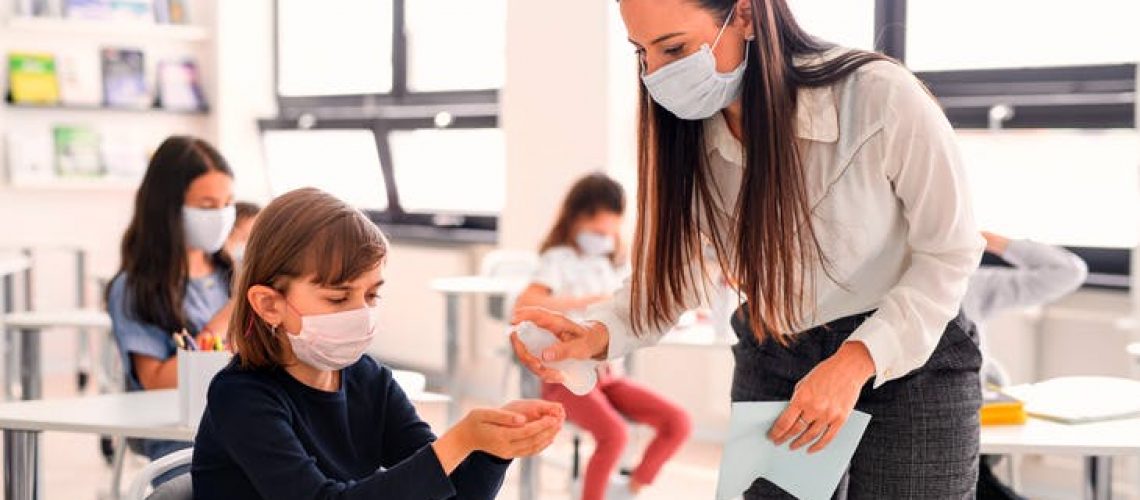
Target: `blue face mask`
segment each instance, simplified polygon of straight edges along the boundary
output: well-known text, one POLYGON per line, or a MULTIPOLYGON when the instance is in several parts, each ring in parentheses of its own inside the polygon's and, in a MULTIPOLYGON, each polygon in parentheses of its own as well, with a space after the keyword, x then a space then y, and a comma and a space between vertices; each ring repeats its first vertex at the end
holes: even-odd
POLYGON ((711 47, 706 43, 696 52, 660 68, 652 74, 642 73, 642 79, 648 91, 654 100, 679 118, 686 120, 702 120, 710 117, 736 100, 740 94, 744 73, 748 60, 747 43, 744 59, 738 67, 728 73, 719 73, 716 69, 716 61, 712 51, 716 46, 733 16, 735 7, 720 29, 711 47))

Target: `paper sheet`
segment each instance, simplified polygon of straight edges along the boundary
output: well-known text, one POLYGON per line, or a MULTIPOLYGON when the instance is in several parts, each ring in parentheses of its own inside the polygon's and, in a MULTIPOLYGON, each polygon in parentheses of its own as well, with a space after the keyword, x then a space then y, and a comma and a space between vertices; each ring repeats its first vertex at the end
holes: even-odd
POLYGON ((793 452, 789 447, 791 440, 778 447, 767 436, 768 431, 782 411, 787 407, 788 402, 733 402, 729 434, 724 450, 720 467, 716 499, 723 500, 737 498, 758 478, 765 478, 801 500, 826 500, 830 499, 843 475, 870 420, 870 415, 855 410, 832 442, 823 450, 813 454, 807 454, 808 445, 793 452))

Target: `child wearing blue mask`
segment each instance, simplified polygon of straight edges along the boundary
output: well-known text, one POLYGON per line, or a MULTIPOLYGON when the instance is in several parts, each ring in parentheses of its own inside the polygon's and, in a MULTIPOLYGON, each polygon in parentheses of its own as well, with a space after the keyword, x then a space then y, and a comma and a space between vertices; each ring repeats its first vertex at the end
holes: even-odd
MULTIPOLYGON (((184 330, 195 336, 205 333, 224 334, 230 317, 229 294, 233 263, 222 249, 235 220, 232 189, 233 173, 223 157, 207 142, 193 137, 175 136, 165 140, 154 153, 135 197, 134 214, 122 240, 120 269, 108 287, 106 299, 115 338, 121 353, 128 391, 174 388, 177 384, 177 361, 172 333, 184 330)), ((180 442, 146 440, 131 442, 131 447, 152 460, 191 444, 180 442)))
MULTIPOLYGON (((563 404, 570 421, 590 432, 597 445, 587 467, 582 487, 582 500, 591 500, 631 498, 653 482, 663 466, 689 437, 691 426, 690 419, 682 408, 653 391, 622 377, 618 366, 605 364, 600 367, 597 388, 583 396, 577 396, 561 384, 542 384, 542 398, 563 404), (612 478, 628 441, 627 418, 653 427, 656 433, 629 479, 612 478)), ((517 307, 537 306, 574 315, 582 312, 590 305, 607 300, 622 284, 622 280, 627 273, 619 237, 625 204, 623 188, 617 182, 603 174, 593 174, 580 179, 569 191, 554 225, 541 247, 542 253, 540 266, 531 283, 517 299, 517 307)))
POLYGON ((563 416, 560 405, 543 401, 515 401, 499 409, 475 409, 437 438, 417 413, 389 369, 365 356, 379 323, 380 294, 389 245, 377 227, 358 211, 320 190, 308 188, 287 193, 269 204, 255 222, 239 277, 230 337, 237 351, 233 362, 213 379, 195 443, 192 473, 194 498, 291 499, 494 499, 512 458, 536 454, 550 444, 561 427, 563 416))

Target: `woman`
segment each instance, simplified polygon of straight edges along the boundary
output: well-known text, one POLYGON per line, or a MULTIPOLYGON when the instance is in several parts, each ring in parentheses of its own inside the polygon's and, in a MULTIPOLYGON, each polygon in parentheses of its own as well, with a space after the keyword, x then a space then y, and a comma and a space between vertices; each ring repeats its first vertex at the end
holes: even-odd
MULTIPOLYGON (((783 0, 620 0, 621 13, 642 65, 639 140, 639 222, 633 246, 633 277, 611 302, 590 308, 582 325, 546 310, 521 310, 513 319, 532 321, 559 334, 563 341, 542 354, 543 359, 618 357, 655 342, 683 311, 699 306, 709 281, 700 264, 702 237, 713 244, 721 268, 747 300, 733 319, 739 341, 732 395, 734 401, 791 400, 767 434, 775 443, 816 452, 828 445, 855 407, 874 416, 850 465, 847 493, 852 498, 972 498, 978 465, 979 351, 973 327, 959 315, 959 302, 984 246, 976 229, 953 132, 936 102, 907 70, 880 55, 837 48, 803 32, 783 0)), ((513 339, 519 358, 548 382, 560 379, 513 339)), ((746 493, 746 498, 783 498, 787 493, 760 479, 746 493)))
MULTIPOLYGON (((177 386, 177 358, 172 333, 185 330, 194 336, 207 332, 224 336, 230 315, 230 289, 233 263, 222 249, 235 219, 232 193, 233 173, 224 159, 211 145, 200 139, 176 135, 164 141, 153 156, 136 195, 134 214, 122 240, 120 270, 107 288, 107 303, 115 338, 122 356, 129 391, 167 389, 177 386)), ((153 460, 191 444, 180 442, 146 440, 132 443, 132 447, 153 460)))
MULTIPOLYGON (((542 384, 542 399, 562 403, 568 419, 591 434, 597 444, 586 469, 581 499, 591 500, 631 498, 653 482, 664 465, 679 449, 690 433, 690 420, 684 410, 661 395, 622 376, 617 367, 601 366, 596 388, 583 396, 576 395, 560 384, 542 384), (625 418, 653 427, 655 434, 628 480, 610 482, 628 442, 628 427, 625 418)), ((577 316, 590 305, 605 301, 621 287, 621 277, 626 271, 624 263, 625 251, 619 237, 625 206, 625 194, 620 184, 603 174, 590 174, 576 182, 564 199, 560 213, 541 247, 541 263, 530 284, 517 299, 516 307, 539 306, 577 316)))

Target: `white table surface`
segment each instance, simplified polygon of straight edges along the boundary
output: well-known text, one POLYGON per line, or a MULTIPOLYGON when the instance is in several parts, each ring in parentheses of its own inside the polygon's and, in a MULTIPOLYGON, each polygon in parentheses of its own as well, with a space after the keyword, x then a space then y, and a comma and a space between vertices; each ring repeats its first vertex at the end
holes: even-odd
MULTIPOLYGON (((173 389, 110 394, 72 398, 54 399, 0 403, 0 429, 65 432, 95 434, 138 438, 192 441, 196 433, 195 428, 179 425, 179 407, 177 391, 173 389)), ((408 394, 413 403, 445 403, 450 401, 450 396, 429 392, 408 394)))
POLYGON ((1031 417, 1025 425, 983 426, 981 430, 981 452, 988 454, 1021 454, 1025 453, 1092 456, 1135 455, 1140 454, 1140 418, 1125 419, 1083 424, 1063 424, 1031 417))
POLYGON ((179 425, 179 405, 176 390, 161 390, 58 399, 10 402, 0 404, 0 428, 14 430, 71 432, 153 439, 164 439, 188 441, 194 438, 195 428, 179 425))
POLYGON ((93 328, 109 330, 112 326, 111 319, 105 311, 94 309, 62 309, 58 310, 38 311, 26 311, 14 312, 3 316, 0 320, 6 326, 14 328, 43 329, 57 327, 93 328))
POLYGON ((5 256, 0 256, 0 276, 5 276, 26 270, 30 268, 31 262, 28 257, 20 255, 7 255, 5 256))
POLYGON ((529 280, 520 278, 501 278, 482 276, 459 276, 435 279, 431 283, 431 288, 436 291, 444 293, 452 293, 475 294, 483 293, 488 294, 501 294, 519 292, 525 288, 529 280))

